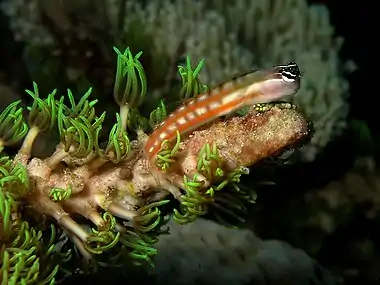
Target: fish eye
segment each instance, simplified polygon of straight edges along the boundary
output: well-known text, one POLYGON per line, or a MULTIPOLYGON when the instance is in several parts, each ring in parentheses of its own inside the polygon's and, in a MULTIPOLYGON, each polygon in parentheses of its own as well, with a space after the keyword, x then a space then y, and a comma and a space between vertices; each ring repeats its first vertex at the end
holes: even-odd
POLYGON ((298 66, 295 62, 290 62, 286 64, 278 66, 274 69, 276 69, 278 73, 280 73, 284 82, 292 83, 298 81, 301 76, 301 73, 298 66))

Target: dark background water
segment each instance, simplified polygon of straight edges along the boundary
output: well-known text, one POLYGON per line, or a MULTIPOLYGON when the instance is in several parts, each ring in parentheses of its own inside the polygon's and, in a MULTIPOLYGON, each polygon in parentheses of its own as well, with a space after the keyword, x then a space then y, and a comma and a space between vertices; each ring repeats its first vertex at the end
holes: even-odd
POLYGON ((349 76, 350 88, 351 96, 350 100, 351 106, 351 116, 360 119, 366 120, 372 129, 379 131, 378 116, 377 96, 378 92, 374 83, 377 82, 378 64, 375 62, 379 59, 378 50, 378 42, 376 39, 376 13, 379 9, 374 5, 375 1, 311 1, 309 2, 323 3, 329 8, 331 15, 331 21, 336 29, 336 33, 344 37, 345 41, 341 53, 341 58, 346 59, 351 58, 358 64, 358 70, 349 76))

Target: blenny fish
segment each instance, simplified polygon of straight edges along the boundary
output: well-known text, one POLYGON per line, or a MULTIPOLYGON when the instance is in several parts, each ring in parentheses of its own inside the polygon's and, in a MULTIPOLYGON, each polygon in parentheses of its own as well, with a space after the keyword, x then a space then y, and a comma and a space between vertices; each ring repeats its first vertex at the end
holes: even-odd
POLYGON ((268 103, 296 93, 300 87, 300 82, 301 74, 298 65, 292 61, 284 65, 279 65, 269 69, 258 69, 233 78, 233 79, 223 83, 214 88, 209 91, 199 95, 184 104, 172 113, 159 125, 154 130, 147 140, 145 147, 145 151, 150 161, 154 161, 161 148, 163 141, 167 140, 171 141, 175 139, 178 131, 181 135, 189 133, 208 123, 218 118, 229 114, 243 107, 260 103, 268 103))

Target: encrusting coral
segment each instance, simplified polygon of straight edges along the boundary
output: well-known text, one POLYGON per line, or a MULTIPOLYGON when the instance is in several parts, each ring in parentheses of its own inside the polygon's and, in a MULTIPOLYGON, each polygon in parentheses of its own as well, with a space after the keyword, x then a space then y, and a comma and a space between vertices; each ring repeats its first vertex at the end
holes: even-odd
MULTIPOLYGON (((121 106, 114 125, 105 139, 101 129, 106 113, 97 114, 95 107, 97 100, 90 100, 91 87, 77 103, 70 89, 65 96, 57 97, 58 91, 54 90, 46 96, 40 96, 37 84, 33 83, 33 90, 26 91, 34 100, 29 108, 28 122, 24 121, 22 108, 19 100, 11 104, 0 114, 0 151, 11 145, 22 143, 18 152, 13 156, 3 154, 0 160, 0 274, 1 284, 53 284, 59 273, 65 274, 65 262, 71 257, 71 250, 66 251, 68 243, 63 241, 67 237, 83 258, 86 264, 92 266, 121 264, 130 260, 153 262, 151 258, 157 253, 153 246, 159 235, 169 231, 165 226, 170 218, 180 224, 186 224, 207 213, 214 203, 220 203, 218 210, 233 214, 234 207, 244 211, 241 201, 251 200, 239 187, 239 177, 249 172, 247 167, 267 157, 273 156, 286 149, 297 147, 311 136, 310 125, 297 107, 289 103, 257 104, 244 115, 223 118, 186 136, 177 135, 177 141, 172 144, 165 140, 157 157, 157 165, 151 165, 142 148, 150 130, 168 116, 165 104, 161 104, 146 118, 139 114, 138 108, 147 95, 147 83, 144 69, 139 60, 141 52, 133 56, 128 47, 123 53, 115 48, 117 55, 117 68, 114 92, 114 99, 121 106), (38 134, 58 130, 60 141, 54 153, 48 158, 31 157, 33 145, 38 134), (222 195, 237 198, 223 203, 222 195), (197 180, 199 176, 205 177, 203 181, 197 180), (50 227, 51 235, 45 234, 50 227)), ((205 87, 196 76, 202 65, 203 61, 193 70, 190 65, 178 67, 183 80, 182 94, 188 92, 194 96, 205 87)))

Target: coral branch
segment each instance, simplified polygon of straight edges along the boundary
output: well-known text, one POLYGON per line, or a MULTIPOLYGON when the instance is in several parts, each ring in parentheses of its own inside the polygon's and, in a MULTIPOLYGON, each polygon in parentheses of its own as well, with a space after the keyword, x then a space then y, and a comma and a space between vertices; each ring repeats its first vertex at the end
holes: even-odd
POLYGON ((238 117, 233 117, 226 120, 222 120, 202 130, 196 131, 181 143, 178 159, 183 173, 191 177, 197 172, 198 155, 202 148, 206 143, 210 144, 215 143, 217 147, 223 168, 230 171, 242 166, 249 166, 265 158, 275 155, 285 149, 288 148, 296 147, 311 135, 310 124, 301 113, 297 110, 295 106, 286 103, 273 106, 270 110, 263 112, 258 112, 253 108, 246 116, 238 117))
MULTIPOLYGON (((92 88, 88 90, 77 103, 72 92, 68 90, 67 94, 71 107, 65 105, 63 96, 58 100, 54 99, 55 90, 45 100, 39 99, 37 84, 33 83, 35 92, 29 92, 34 99, 29 118, 29 127, 23 122, 22 109, 17 107, 17 103, 11 104, 0 116, 0 153, 3 146, 15 143, 26 137, 18 154, 12 159, 6 156, 0 158, 0 233, 13 231, 13 212, 18 211, 17 205, 27 205, 28 213, 35 211, 37 217, 51 218, 79 250, 86 261, 102 262, 103 258, 109 259, 104 263, 112 263, 123 254, 138 260, 145 260, 152 265, 151 257, 157 252, 152 246, 161 234, 169 232, 165 226, 170 218, 180 224, 186 224, 208 213, 213 204, 218 204, 213 208, 236 217, 235 209, 244 212, 247 198, 238 186, 240 175, 249 173, 248 166, 289 148, 295 148, 311 135, 309 123, 296 107, 288 103, 260 104, 252 107, 249 112, 241 116, 229 116, 205 125, 189 134, 176 129, 176 140, 167 139, 161 144, 161 150, 156 153, 156 161, 144 151, 147 143, 146 125, 155 126, 165 119, 167 112, 163 103, 145 119, 136 108, 142 103, 146 93, 146 80, 144 70, 138 59, 142 53, 133 56, 127 48, 124 53, 118 52, 118 67, 114 96, 120 111, 105 143, 99 141, 106 113, 97 118, 94 106, 98 100, 88 101, 92 88), (31 147, 38 133, 50 130, 57 123, 60 141, 54 153, 48 159, 30 158, 31 147), (138 136, 133 142, 127 134, 127 128, 138 136), (232 185, 235 192, 228 191, 228 184, 232 185), (110 259, 116 251, 118 256, 110 259), (109 250, 111 255, 102 255, 109 250), (174 199, 178 203, 168 203, 174 199)), ((197 79, 203 60, 193 71, 188 57, 187 67, 179 68, 183 86, 181 96, 195 96, 207 87, 197 79)))
POLYGON ((52 156, 46 159, 46 163, 49 167, 49 168, 53 170, 60 164, 63 159, 69 155, 69 152, 66 152, 62 144, 60 144, 57 148, 57 149, 53 154, 52 156))
POLYGON ((40 130, 38 127, 34 126, 33 127, 29 129, 29 131, 26 136, 21 147, 19 152, 24 154, 28 156, 30 156, 32 151, 33 144, 36 138, 40 132, 40 130))
POLYGON ((89 237, 89 234, 77 223, 69 216, 67 215, 63 215, 58 221, 59 224, 66 230, 71 232, 83 242, 89 237))

